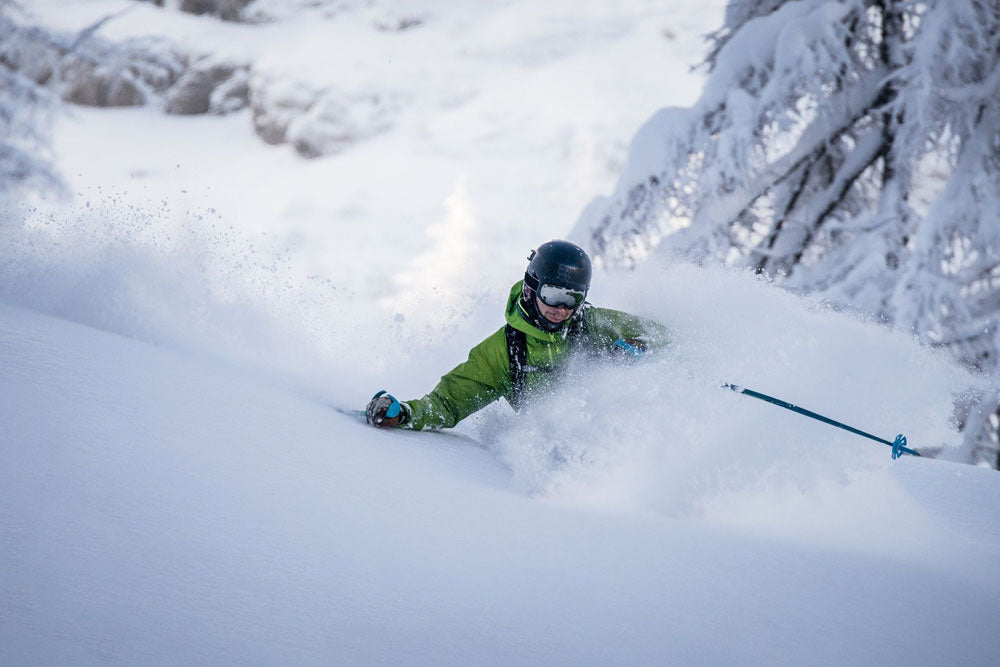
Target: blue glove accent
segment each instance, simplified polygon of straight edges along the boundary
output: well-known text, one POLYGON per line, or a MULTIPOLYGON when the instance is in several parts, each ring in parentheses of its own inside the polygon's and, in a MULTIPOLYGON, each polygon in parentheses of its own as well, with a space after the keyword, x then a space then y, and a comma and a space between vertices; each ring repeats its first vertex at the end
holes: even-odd
POLYGON ((613 350, 618 350, 631 356, 637 358, 642 356, 646 353, 642 349, 622 339, 617 339, 612 344, 613 350))
POLYGON ((391 405, 387 409, 385 413, 385 417, 390 419, 399 416, 402 409, 400 402, 395 397, 390 394, 388 394, 386 390, 381 390, 372 397, 374 399, 384 395, 392 401, 391 405))

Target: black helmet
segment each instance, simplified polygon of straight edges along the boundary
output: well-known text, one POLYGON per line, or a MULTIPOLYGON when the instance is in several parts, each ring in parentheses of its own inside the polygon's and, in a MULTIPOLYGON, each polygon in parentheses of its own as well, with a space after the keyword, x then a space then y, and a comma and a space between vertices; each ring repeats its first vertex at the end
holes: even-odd
POLYGON ((582 305, 589 287, 592 273, 591 260, 585 251, 575 244, 561 240, 553 240, 540 246, 529 255, 529 264, 526 270, 522 292, 523 305, 533 324, 547 331, 554 331, 563 327, 569 320, 557 323, 549 321, 538 312, 534 297, 543 286, 550 286, 572 294, 573 300, 571 306, 575 310, 582 305))

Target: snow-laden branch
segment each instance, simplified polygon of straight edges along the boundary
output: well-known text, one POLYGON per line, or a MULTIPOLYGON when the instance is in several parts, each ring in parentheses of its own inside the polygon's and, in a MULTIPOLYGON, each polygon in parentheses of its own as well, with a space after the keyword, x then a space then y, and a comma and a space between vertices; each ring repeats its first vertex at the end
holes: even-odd
POLYGON ((693 108, 655 116, 635 137, 627 166, 613 195, 591 203, 574 234, 588 241, 604 263, 628 265, 651 255, 753 267, 798 290, 816 293, 844 307, 860 310, 915 334, 928 343, 949 347, 960 360, 983 369, 997 368, 1000 314, 1000 59, 1000 4, 981 0, 918 2, 907 0, 733 0, 708 61, 711 69, 703 94, 693 108))

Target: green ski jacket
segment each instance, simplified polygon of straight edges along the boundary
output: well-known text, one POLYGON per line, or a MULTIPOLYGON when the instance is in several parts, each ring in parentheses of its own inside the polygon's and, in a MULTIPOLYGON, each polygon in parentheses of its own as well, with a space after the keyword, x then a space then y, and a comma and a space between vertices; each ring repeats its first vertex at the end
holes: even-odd
MULTIPOLYGON (((410 409, 411 417, 404 427, 419 430, 426 428, 448 428, 502 396, 514 405, 509 356, 505 328, 501 328, 471 349, 467 359, 442 377, 434 389, 422 398, 405 402, 410 409)), ((525 334, 526 344, 525 391, 529 394, 552 380, 554 370, 562 367, 576 343, 567 334, 569 326, 557 332, 546 332, 529 323, 522 308, 520 299, 523 280, 511 287, 505 315, 507 324, 525 334)), ((668 330, 658 323, 619 311, 595 307, 585 304, 575 316, 585 318, 585 344, 593 351, 609 351, 616 339, 642 339, 650 352, 665 347, 669 342, 668 330)))

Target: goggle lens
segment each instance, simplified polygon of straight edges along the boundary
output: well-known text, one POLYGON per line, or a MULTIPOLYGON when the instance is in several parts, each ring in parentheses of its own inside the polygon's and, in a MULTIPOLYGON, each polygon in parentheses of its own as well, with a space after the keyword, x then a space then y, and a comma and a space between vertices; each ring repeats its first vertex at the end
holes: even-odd
POLYGON ((538 291, 538 296, 543 303, 551 307, 562 307, 575 310, 585 301, 586 293, 579 290, 551 285, 545 284, 540 287, 538 291))

